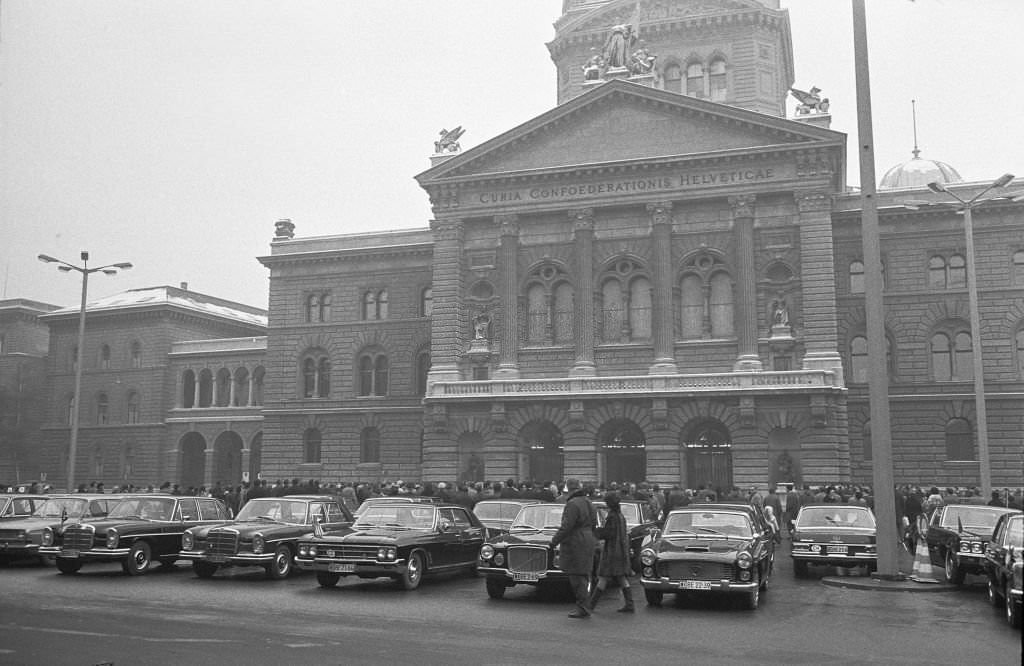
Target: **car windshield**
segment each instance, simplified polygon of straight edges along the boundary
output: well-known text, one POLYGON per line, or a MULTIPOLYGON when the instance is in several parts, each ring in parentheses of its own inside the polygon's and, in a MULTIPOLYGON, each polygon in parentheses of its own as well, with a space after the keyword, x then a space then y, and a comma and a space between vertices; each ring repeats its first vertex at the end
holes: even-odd
POLYGON ((713 511, 689 511, 669 514, 663 533, 667 536, 680 535, 717 535, 747 537, 752 536, 753 530, 749 517, 740 513, 713 511))
POLYGON ((1024 517, 1018 516, 1011 519, 1007 528, 1006 547, 1024 548, 1024 517))
POLYGON ((511 526, 511 530, 535 530, 556 528, 560 527, 564 505, 544 505, 524 506, 518 513, 511 526))
POLYGON ((107 514, 109 518, 136 519, 164 521, 171 520, 174 508, 174 499, 170 498, 147 497, 143 498, 125 498, 107 514))
POLYGON ((621 511, 626 521, 628 527, 632 527, 640 524, 639 507, 634 504, 622 503, 620 506, 621 511))
POLYGON ((871 528, 875 527, 875 522, 871 512, 865 509, 842 505, 830 507, 812 507, 804 508, 800 513, 796 523, 796 528, 849 527, 856 527, 871 528))
POLYGON ((379 527, 397 527, 411 529, 428 529, 433 526, 435 510, 433 506, 425 506, 412 503, 392 503, 368 507, 356 520, 354 527, 358 528, 379 527))
POLYGON ((293 524, 308 524, 307 513, 308 502, 284 498, 255 498, 244 505, 236 517, 237 521, 268 520, 293 524))
POLYGON ((510 520, 514 519, 521 509, 522 505, 510 502, 480 502, 474 507, 473 512, 482 520, 510 520))
POLYGON ((45 501, 36 511, 34 515, 40 517, 60 519, 66 510, 68 517, 78 517, 86 513, 88 505, 88 500, 77 498, 52 498, 45 501))
POLYGON ((941 526, 957 530, 960 525, 973 531, 985 531, 990 535, 1001 512, 993 511, 980 506, 962 505, 951 505, 946 507, 941 519, 941 526))

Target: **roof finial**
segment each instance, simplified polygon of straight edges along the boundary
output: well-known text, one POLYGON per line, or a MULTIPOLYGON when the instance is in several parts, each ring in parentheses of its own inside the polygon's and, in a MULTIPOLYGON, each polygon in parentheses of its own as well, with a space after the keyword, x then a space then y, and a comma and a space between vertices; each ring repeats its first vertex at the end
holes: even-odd
POLYGON ((916 100, 912 99, 911 101, 912 105, 913 134, 914 138, 914 147, 912 152, 914 159, 919 159, 919 155, 920 151, 918 147, 917 131, 916 124, 916 100))

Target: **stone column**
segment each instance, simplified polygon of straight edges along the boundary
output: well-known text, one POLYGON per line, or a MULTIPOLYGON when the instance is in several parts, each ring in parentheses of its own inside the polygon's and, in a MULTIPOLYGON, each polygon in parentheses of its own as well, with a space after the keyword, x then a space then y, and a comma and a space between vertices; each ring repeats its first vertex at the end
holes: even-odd
POLYGON ((575 363, 570 372, 570 376, 596 376, 596 367, 594 361, 595 334, 593 248, 594 232, 593 211, 592 207, 569 210, 569 216, 572 221, 578 270, 578 279, 575 300, 575 328, 576 338, 575 363))
POLYGON ((248 392, 247 397, 246 406, 250 407, 253 406, 254 375, 251 371, 248 376, 248 392))
POLYGON ((798 223, 800 228, 802 306, 800 318, 804 348, 803 370, 829 370, 835 372, 841 386, 843 382, 843 371, 838 346, 833 244, 831 214, 831 197, 828 192, 819 190, 795 191, 795 197, 799 215, 798 223))
POLYGON ((758 352, 758 337, 757 332, 758 314, 756 292, 756 279, 754 245, 754 195, 729 197, 734 222, 733 231, 736 247, 736 321, 738 345, 738 357, 733 369, 738 372, 761 371, 763 367, 758 352))
POLYGON ((646 205, 646 210, 651 215, 654 273, 653 324, 654 362, 649 369, 649 374, 678 374, 674 353, 674 315, 672 298, 673 286, 672 254, 671 249, 672 219, 671 213, 672 202, 666 201, 646 205))
POLYGON ((500 258, 503 276, 502 297, 504 311, 501 331, 499 365, 495 372, 495 379, 519 379, 518 354, 518 344, 519 316, 518 309, 518 216, 511 214, 495 216, 495 224, 499 227, 501 240, 500 249, 500 258))
POLYGON ((200 381, 200 372, 195 372, 194 391, 193 408, 197 408, 201 406, 200 397, 201 394, 200 389, 201 384, 200 381))
POLYGON ((428 376, 427 395, 431 392, 431 383, 442 381, 459 381, 460 377, 458 362, 464 348, 465 322, 465 313, 461 303, 463 287, 462 261, 463 224, 461 219, 445 219, 431 221, 434 243, 432 288, 433 306, 431 320, 431 366, 428 376))

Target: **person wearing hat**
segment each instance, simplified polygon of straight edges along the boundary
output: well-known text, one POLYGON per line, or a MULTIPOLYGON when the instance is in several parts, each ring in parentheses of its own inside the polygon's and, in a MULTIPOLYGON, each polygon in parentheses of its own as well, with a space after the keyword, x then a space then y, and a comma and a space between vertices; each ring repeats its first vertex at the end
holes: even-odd
POLYGON ((584 618, 589 616, 589 580, 593 570, 594 555, 597 544, 595 530, 597 523, 597 512, 577 479, 569 479, 566 484, 569 492, 561 521, 561 526, 552 538, 549 548, 560 546, 560 567, 568 576, 576 601, 576 607, 569 614, 569 618, 584 618))
POLYGON ((603 497, 608 513, 603 526, 597 530, 597 537, 604 540, 604 544, 597 573, 598 577, 596 586, 590 598, 589 609, 593 611, 609 583, 613 581, 621 588, 624 604, 617 612, 624 613, 634 613, 635 607, 628 577, 631 569, 629 553, 630 545, 626 521, 621 511, 621 501, 618 492, 609 492, 603 497))

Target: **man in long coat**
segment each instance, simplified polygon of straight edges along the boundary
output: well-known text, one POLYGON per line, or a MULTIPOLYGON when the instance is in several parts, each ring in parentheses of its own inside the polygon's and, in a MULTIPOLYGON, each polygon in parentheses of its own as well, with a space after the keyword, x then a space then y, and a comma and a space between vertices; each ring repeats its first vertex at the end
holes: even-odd
POLYGON ((568 576, 576 601, 576 605, 573 611, 569 613, 569 618, 583 618, 589 616, 589 582, 593 569, 597 539, 594 531, 597 524, 597 512, 585 493, 578 479, 569 479, 566 483, 569 493, 562 515, 561 526, 550 542, 550 548, 560 547, 560 567, 568 576))

